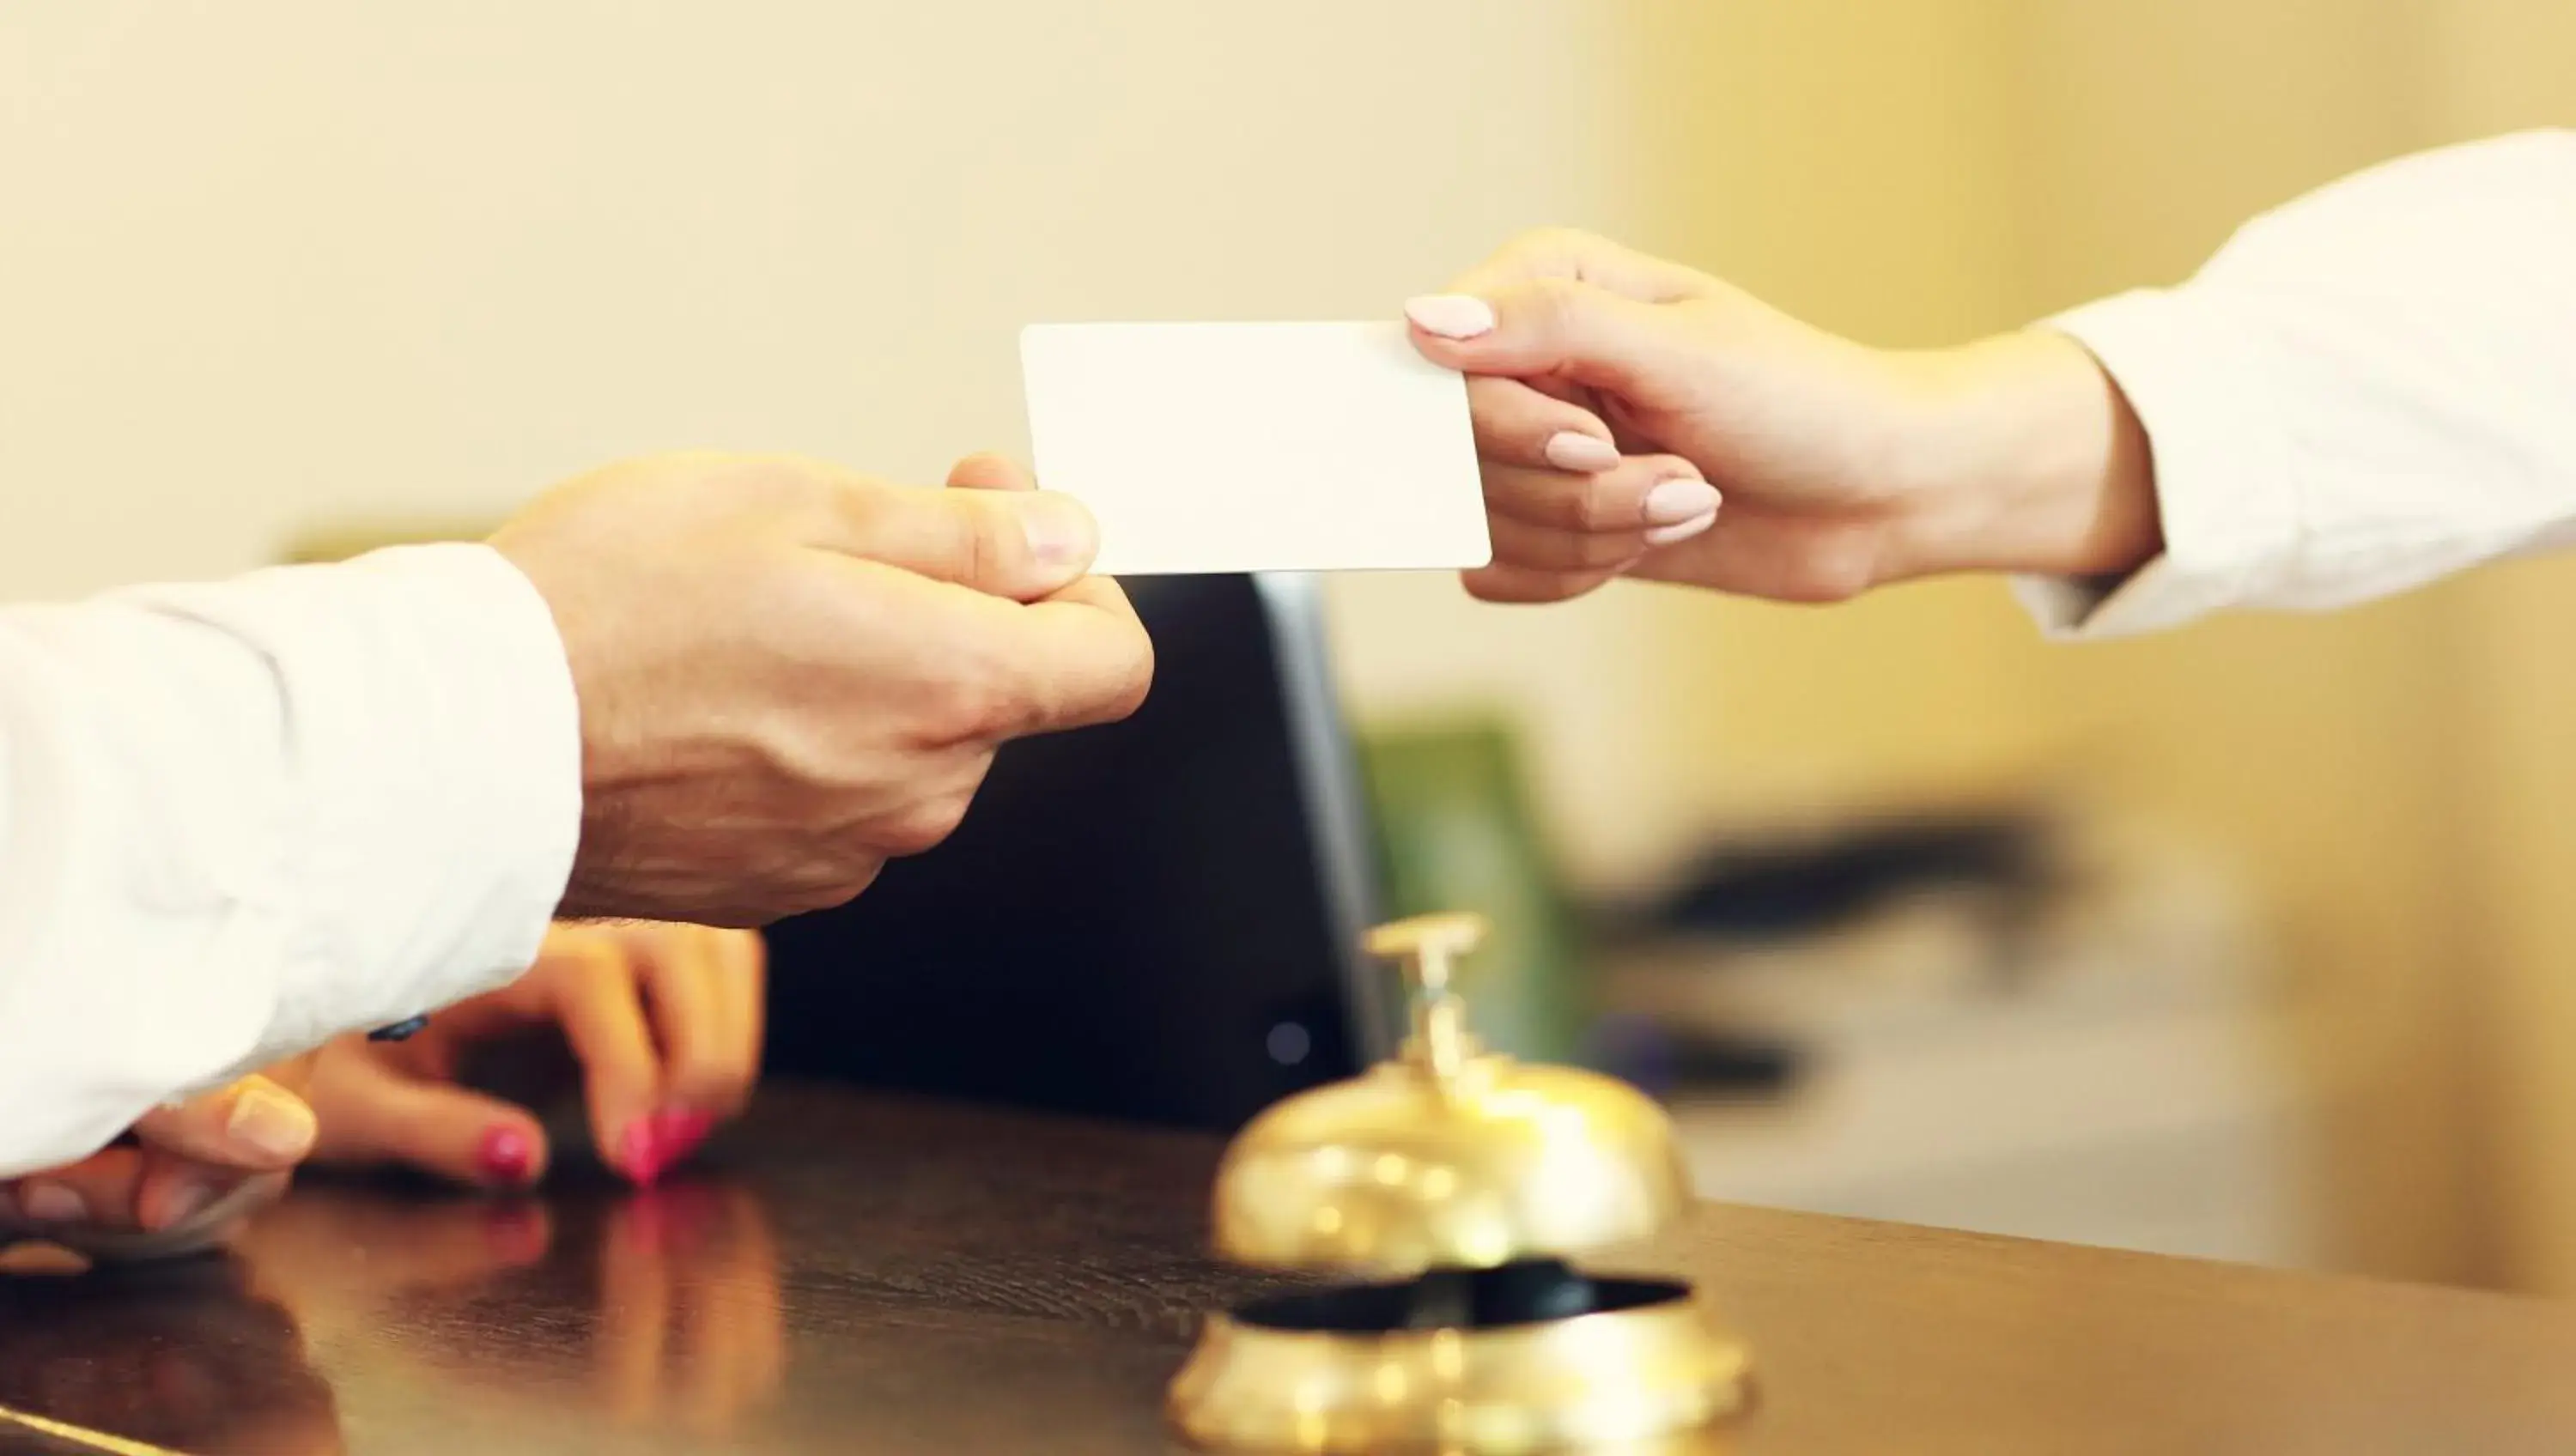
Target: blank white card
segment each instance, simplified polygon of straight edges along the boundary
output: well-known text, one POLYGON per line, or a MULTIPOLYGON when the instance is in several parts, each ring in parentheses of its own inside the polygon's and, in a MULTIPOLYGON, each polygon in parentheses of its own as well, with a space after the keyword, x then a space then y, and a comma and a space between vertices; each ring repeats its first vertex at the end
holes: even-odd
POLYGON ((1096 571, 1132 575, 1373 569, 1459 569, 1487 564, 1490 548, 1463 378, 1419 357, 1400 324, 1390 323, 1123 323, 1036 325, 1023 330, 1022 354, 1036 472, 1042 487, 1081 499, 1100 522, 1101 548, 1096 571))

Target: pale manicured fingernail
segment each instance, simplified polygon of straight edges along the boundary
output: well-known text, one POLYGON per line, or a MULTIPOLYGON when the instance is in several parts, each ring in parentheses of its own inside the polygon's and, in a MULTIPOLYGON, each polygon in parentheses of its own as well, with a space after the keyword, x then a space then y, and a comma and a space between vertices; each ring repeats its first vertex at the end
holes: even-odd
POLYGON ((214 1201, 215 1193, 212 1188, 202 1183, 191 1181, 180 1185, 168 1198, 157 1228, 164 1229, 185 1225, 214 1201))
POLYGON ((20 1185, 19 1204, 23 1216, 33 1222, 66 1223, 86 1221, 90 1211, 80 1194, 65 1185, 46 1182, 30 1182, 20 1185))
POLYGON ((1483 300, 1466 295, 1433 295, 1414 298, 1405 304, 1404 311, 1410 321, 1425 332, 1444 338, 1460 340, 1475 338, 1492 330, 1497 322, 1493 308, 1483 300))
POLYGON ((1651 546, 1665 546, 1695 537, 1710 528, 1717 520, 1717 513, 1713 510, 1692 520, 1651 529, 1644 533, 1644 541, 1651 546))
POLYGON ((1645 524, 1651 527, 1668 527, 1695 521, 1714 512, 1721 498, 1715 488, 1703 480, 1691 477, 1678 477, 1663 481, 1652 488, 1644 499, 1643 510, 1645 524))
POLYGON ((226 1125, 228 1135, 269 1156, 283 1160, 300 1159, 310 1150, 318 1131, 312 1111, 298 1099, 255 1086, 238 1097, 226 1125))
POLYGON ((1550 436, 1545 443, 1543 453, 1549 464, 1560 470, 1576 473, 1600 473, 1616 466, 1622 458, 1615 446, 1594 436, 1576 431, 1562 431, 1550 436))
POLYGON ((1043 565, 1056 567, 1085 566, 1097 552, 1097 529, 1087 510, 1067 496, 1030 494, 1010 497, 1017 511, 1033 557, 1043 565))

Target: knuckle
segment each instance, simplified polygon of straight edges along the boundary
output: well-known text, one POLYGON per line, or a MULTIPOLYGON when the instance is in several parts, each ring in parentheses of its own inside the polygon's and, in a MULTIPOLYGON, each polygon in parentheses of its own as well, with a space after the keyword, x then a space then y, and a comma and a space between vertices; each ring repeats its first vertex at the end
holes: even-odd
POLYGON ((1787 594, 1791 600, 1802 604, 1831 605, 1850 601, 1868 590, 1872 582, 1872 566, 1868 559, 1856 553, 1834 553, 1818 557, 1793 579, 1787 594))
POLYGON ((816 854, 777 885, 765 904, 754 913, 725 917, 730 923, 755 924, 778 918, 833 909, 847 903, 871 886, 883 868, 884 855, 874 850, 845 849, 816 854))
POLYGON ((1489 461, 1534 467, 1547 465, 1546 441, 1560 429, 1572 427, 1569 409, 1520 380, 1479 374, 1469 378, 1467 386, 1471 422, 1483 454, 1489 461))
POLYGON ((665 1071, 668 1090, 678 1097, 694 1103, 709 1103, 721 1101, 737 1089, 743 1078, 724 1056, 709 1047, 686 1045, 670 1053, 665 1071))
POLYGON ((813 909, 828 909, 846 903, 872 886, 882 872, 885 863, 883 857, 871 855, 849 866, 833 884, 828 894, 817 893, 813 909))
POLYGON ((767 512, 806 509, 819 501, 864 494, 864 478, 851 477, 796 456, 775 454, 732 454, 700 452, 685 477, 719 494, 729 508, 767 512))
POLYGON ((1523 290, 1525 308, 1531 323, 1552 336, 1563 336, 1575 321, 1585 295, 1584 285, 1570 278, 1548 276, 1531 280, 1523 290))
POLYGON ((629 949, 613 937, 603 935, 575 943, 565 958, 563 974, 574 988, 587 994, 602 994, 623 988, 634 981, 637 971, 636 960, 629 949))
POLYGON ((826 509, 841 533, 856 541, 865 542, 877 539, 886 532, 892 504, 888 492, 875 482, 866 480, 841 481, 821 494, 820 506, 826 509))
POLYGON ((1017 564, 1012 537, 1016 534, 1000 501, 988 495, 955 491, 945 498, 958 531, 957 554, 963 582, 989 586, 1003 583, 1011 577, 1017 564))
POLYGON ((1080 669, 1059 674, 1046 683, 1040 702, 1019 728, 1022 732, 1054 731, 1121 721, 1139 711, 1150 694, 1155 666, 1153 645, 1140 626, 1130 622, 1115 625, 1115 639, 1105 639, 1096 651, 1086 651, 1080 669))
POLYGON ((1587 477, 1564 497, 1563 524, 1576 531, 1587 533, 1635 530, 1639 521, 1639 510, 1603 477, 1587 477))
POLYGON ((929 738, 942 743, 994 742, 1016 735, 1030 718, 1033 710, 1025 687, 997 665, 984 661, 952 672, 927 696, 924 707, 929 738))
POLYGON ((876 839, 890 856, 901 857, 925 853, 947 840, 963 820, 971 798, 967 794, 947 793, 922 800, 897 813, 880 826, 876 839))

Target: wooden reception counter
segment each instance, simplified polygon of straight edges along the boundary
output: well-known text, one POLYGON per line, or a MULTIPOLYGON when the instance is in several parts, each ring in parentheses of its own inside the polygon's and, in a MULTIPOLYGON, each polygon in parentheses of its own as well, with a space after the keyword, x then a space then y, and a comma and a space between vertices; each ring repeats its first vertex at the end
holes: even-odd
MULTIPOLYGON (((359 1186, 310 1185, 256 1226, 237 1257, 77 1278, 0 1277, 0 1454, 186 1451, 193 1456, 538 1456, 542 1453, 867 1453, 871 1456, 1166 1452, 1159 1401, 1200 1313, 1269 1287, 1202 1255, 1204 1205, 1219 1147, 1214 1140, 816 1089, 777 1087, 692 1176, 640 1196, 576 1177, 522 1204, 359 1186)), ((1754 1456, 2009 1456, 2576 1452, 2576 1308, 2484 1294, 2309 1276, 1712 1205, 1626 1264, 1682 1272, 1754 1346, 1761 1404, 1724 1448, 1754 1456)))

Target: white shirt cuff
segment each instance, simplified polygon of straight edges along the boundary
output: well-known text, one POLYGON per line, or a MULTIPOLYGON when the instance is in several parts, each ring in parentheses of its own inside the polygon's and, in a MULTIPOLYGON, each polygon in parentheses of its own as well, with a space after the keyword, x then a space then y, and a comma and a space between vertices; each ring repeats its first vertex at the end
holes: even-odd
POLYGON ((394 1023, 509 982, 529 967, 565 890, 578 841, 581 811, 580 715, 563 646, 544 598, 503 556, 479 544, 392 548, 334 566, 282 568, 215 585, 152 588, 126 594, 125 601, 209 623, 261 644, 276 660, 297 777, 285 880, 295 904, 274 1014, 259 1046, 209 1086, 346 1032, 394 1023))
POLYGON ((2029 577, 2015 579, 2015 591, 2051 636, 2069 639, 2123 636, 2174 626, 2255 595, 2255 585, 2289 570, 2301 545, 2302 524, 2291 460, 2261 356, 2208 299, 2190 290, 2141 290, 2086 305, 2045 322, 2083 345, 2115 380, 2145 428, 2154 464, 2165 549, 2160 557, 2115 585, 2029 577))

